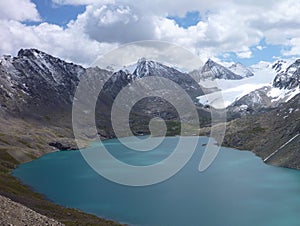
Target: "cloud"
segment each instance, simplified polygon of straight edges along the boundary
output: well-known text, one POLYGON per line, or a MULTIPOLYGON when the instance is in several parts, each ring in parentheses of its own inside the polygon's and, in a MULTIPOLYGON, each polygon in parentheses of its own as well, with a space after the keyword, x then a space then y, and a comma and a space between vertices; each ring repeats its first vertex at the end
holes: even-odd
POLYGON ((69 24, 68 26, 85 33, 92 39, 101 42, 122 43, 126 43, 140 40, 151 39, 155 38, 154 33, 155 27, 154 29, 153 18, 150 16, 141 14, 135 7, 130 5, 114 4, 95 4, 87 6, 86 11, 82 14, 78 16, 77 20, 69 24))
POLYGON ((289 48, 282 50, 282 54, 285 56, 299 56, 300 52, 300 35, 299 37, 293 38, 289 40, 289 48))
POLYGON ((256 48, 261 51, 267 47, 261 45, 257 45, 256 48))
POLYGON ((39 21, 40 17, 35 5, 29 0, 10 0, 8 1, 0 1, 0 20, 4 20, 3 19, 7 20, 28 21, 39 21))
POLYGON ((120 69, 124 66, 134 65, 138 60, 144 57, 147 59, 161 62, 167 65, 171 65, 179 68, 184 71, 190 71, 203 65, 203 63, 200 58, 186 49, 168 42, 156 41, 140 41, 119 46, 118 48, 106 54, 102 57, 100 57, 93 63, 102 68, 112 64, 115 69, 120 69))
POLYGON ((96 2, 100 3, 98 2, 104 3, 113 2, 109 0, 52 0, 53 3, 59 5, 85 5, 94 4, 96 2))
POLYGON ((9 53, 15 53, 19 48, 30 47, 35 47, 68 60, 85 64, 92 63, 96 56, 125 43, 143 40, 161 40, 177 44, 186 48, 205 59, 235 53, 238 58, 249 58, 254 56, 251 50, 255 48, 266 51, 269 44, 282 46, 282 55, 300 55, 300 44, 299 40, 300 34, 300 2, 296 0, 267 0, 263 1, 257 0, 247 0, 243 1, 233 0, 224 1, 214 0, 207 1, 155 0, 145 0, 141 1, 125 0, 52 0, 57 6, 64 5, 86 5, 85 11, 78 15, 76 19, 69 22, 66 28, 44 22, 35 26, 24 25, 20 22, 27 20, 38 21, 40 17, 34 4, 28 0, 13 0, 0 2, 0 40, 2 44, 0 48, 0 54, 9 53), (183 17, 188 11, 199 11, 201 17, 199 22, 195 25, 185 28, 180 27, 174 20, 168 18, 168 16, 176 16, 183 17), (265 40, 265 46, 261 46, 261 40, 265 40))
POLYGON ((286 9, 293 3, 284 1, 273 2, 269 0, 263 2, 259 1, 227 1, 226 3, 219 1, 185 1, 167 0, 163 2, 155 0, 151 1, 147 0, 136 2, 130 0, 116 1, 97 1, 92 4, 88 5, 85 12, 78 16, 76 20, 68 25, 72 28, 87 34, 92 39, 101 42, 121 43, 121 44, 134 41, 154 39, 172 42, 187 48, 195 53, 199 54, 204 57, 210 57, 230 52, 234 52, 239 58, 249 58, 253 56, 250 47, 258 46, 260 42, 264 37, 268 44, 287 45, 285 37, 292 36, 297 24, 293 18, 297 16, 297 10, 286 18, 284 23, 280 23, 286 15, 286 9), (186 28, 179 27, 176 22, 165 17, 172 15, 184 16, 189 11, 196 11, 201 12, 201 21, 196 25, 186 28), (278 38, 278 32, 281 33, 280 28, 286 31, 282 38, 278 38), (291 30, 287 29, 287 24, 290 24, 291 30))
POLYGON ((0 52, 3 54, 11 54, 15 55, 20 48, 37 48, 51 54, 73 62, 83 64, 87 66, 92 62, 95 61, 99 54, 103 54, 116 47, 116 45, 104 43, 99 43, 99 42, 90 40, 85 34, 76 32, 76 31, 69 29, 65 29, 59 26, 46 23, 43 23, 37 26, 27 26, 17 21, 0 21, 0 42, 3 43, 0 47, 0 52))
POLYGON ((252 53, 249 49, 248 51, 244 51, 238 52, 235 54, 240 58, 251 58, 252 57, 252 53))

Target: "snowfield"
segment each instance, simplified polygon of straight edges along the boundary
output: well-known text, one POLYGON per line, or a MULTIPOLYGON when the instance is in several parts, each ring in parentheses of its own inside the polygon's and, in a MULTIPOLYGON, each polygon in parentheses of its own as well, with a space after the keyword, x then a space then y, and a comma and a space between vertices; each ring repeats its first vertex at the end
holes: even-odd
MULTIPOLYGON (((299 86, 292 88, 282 88, 274 87, 273 83, 274 79, 279 77, 284 77, 284 79, 282 79, 284 83, 290 76, 296 76, 292 73, 297 73, 299 63, 297 64, 294 59, 288 60, 279 60, 273 63, 261 62, 253 66, 247 70, 243 65, 239 65, 235 67, 235 69, 240 68, 238 71, 246 73, 250 71, 255 75, 248 77, 243 76, 245 79, 237 80, 220 79, 210 80, 204 80, 199 83, 206 88, 217 87, 220 91, 208 94, 204 96, 200 96, 197 98, 201 104, 205 105, 209 105, 215 108, 225 108, 231 105, 242 97, 254 91, 263 90, 266 92, 266 96, 270 98, 271 102, 275 103, 279 103, 288 101, 296 95, 300 93, 300 89, 299 86), (284 74, 288 73, 287 78, 286 75, 284 74)), ((260 98, 254 98, 253 102, 260 103, 261 99, 260 98)), ((257 96, 258 97, 260 93, 256 92, 258 95, 252 95, 253 97, 257 96)))
POLYGON ((261 88, 265 86, 271 86, 276 74, 276 72, 269 67, 262 67, 258 68, 254 68, 253 72, 254 76, 249 77, 239 80, 227 80, 223 79, 215 80, 210 80, 201 81, 200 84, 205 87, 209 88, 217 86, 221 91, 216 92, 202 96, 198 97, 199 103, 206 105, 210 105, 215 108, 225 108, 232 104, 233 102, 242 97, 257 89, 261 88))

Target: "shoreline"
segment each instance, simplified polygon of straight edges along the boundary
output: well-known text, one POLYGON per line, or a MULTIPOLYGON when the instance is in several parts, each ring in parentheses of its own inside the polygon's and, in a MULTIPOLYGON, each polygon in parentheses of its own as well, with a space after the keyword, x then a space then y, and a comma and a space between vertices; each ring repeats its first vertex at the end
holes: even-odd
POLYGON ((19 193, 4 191, 0 190, 0 196, 7 198, 14 202, 24 206, 29 209, 39 214, 48 218, 53 219, 58 222, 67 225, 102 225, 115 226, 124 225, 114 220, 103 218, 93 214, 85 212, 81 210, 74 208, 67 207, 57 204, 49 199, 44 195, 35 191, 33 188, 25 184, 20 180, 14 176, 10 172, 7 176, 16 186, 11 190, 23 190, 19 193))
MULTIPOLYGON (((82 225, 90 225, 91 222, 86 222, 86 218, 91 218, 93 222, 93 225, 124 225, 120 223, 113 220, 103 218, 96 215, 85 212, 77 209, 65 207, 57 204, 50 200, 49 200, 43 195, 37 192, 29 186, 22 183, 23 182, 14 176, 13 177, 12 171, 20 165, 25 163, 18 163, 6 173, 6 177, 11 177, 10 180, 14 181, 14 185, 22 190, 21 194, 14 192, 6 192, 2 190, 0 185, 0 194, 10 199, 27 207, 40 214, 58 221, 67 225, 76 225, 78 222, 82 225), (57 215, 57 211, 61 211, 61 215, 57 215), (36 208, 37 202, 38 204, 43 203, 36 208), (53 211, 54 210, 54 214, 48 213, 53 211), (26 191, 24 196, 24 190, 26 191), (33 198, 33 201, 29 200, 33 198), (49 211, 50 208, 52 211, 49 211), (73 218, 77 215, 77 217, 73 218), (71 221, 77 222, 75 223, 71 221)), ((248 151, 253 153, 257 156, 261 158, 263 162, 263 157, 259 155, 253 150, 247 150, 225 144, 221 146, 227 147, 234 148, 240 151, 248 151)), ((67 151, 80 151, 80 149, 72 150, 61 150, 57 149, 50 152, 45 153, 38 157, 27 162, 30 162, 36 159, 51 153, 58 152, 67 151)), ((89 141, 85 148, 88 148, 92 143, 99 140, 89 141)), ((106 140, 117 139, 115 138, 104 138, 102 137, 101 141, 108 141, 106 140)), ((208 136, 204 133, 200 133, 199 136, 208 136)), ((0 183, 3 172, 0 171, 0 183)), ((272 165, 266 162, 263 164, 272 165)))
POLYGON ((0 152, 0 196, 2 196, 9 199, 13 202, 17 203, 41 215, 49 218, 66 225, 90 225, 117 226, 124 225, 116 221, 99 217, 93 214, 90 214, 74 208, 70 208, 59 205, 49 200, 42 194, 35 191, 34 189, 27 185, 17 178, 13 176, 12 171, 18 167, 19 165, 24 164, 51 153, 62 151, 60 150, 53 150, 43 154, 38 157, 22 163, 18 162, 12 157, 7 153, 0 152))

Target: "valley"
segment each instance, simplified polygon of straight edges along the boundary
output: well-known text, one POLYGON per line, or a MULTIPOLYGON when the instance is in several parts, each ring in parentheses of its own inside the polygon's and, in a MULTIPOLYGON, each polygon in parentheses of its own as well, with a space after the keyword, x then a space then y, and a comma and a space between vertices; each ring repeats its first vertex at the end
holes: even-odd
MULTIPOLYGON (((86 225, 117 225, 117 223, 98 218, 73 209, 64 208, 46 201, 42 196, 32 191, 10 175, 11 170, 16 168, 18 164, 30 161, 58 149, 63 150, 78 150, 74 137, 72 123, 72 106, 75 92, 81 78, 87 74, 91 76, 88 81, 91 85, 87 95, 96 93, 98 88, 93 86, 95 81, 109 78, 99 96, 96 106, 96 118, 97 134, 89 133, 89 125, 85 125, 85 148, 99 136, 101 140, 115 138, 115 134, 112 127, 111 112, 114 100, 122 89, 138 80, 149 77, 162 77, 170 80, 179 85, 190 97, 199 116, 199 125, 189 124, 189 114, 184 115, 190 132, 186 135, 208 135, 211 124, 210 108, 217 111, 220 106, 227 109, 226 133, 222 145, 245 150, 251 150, 268 164, 290 168, 300 169, 300 157, 299 153, 300 139, 298 135, 300 130, 300 115, 299 106, 300 102, 299 87, 300 66, 298 60, 283 65, 282 61, 250 68, 240 64, 235 64, 227 68, 211 60, 207 61, 204 66, 189 73, 183 72, 155 61, 143 59, 136 63, 136 68, 132 72, 120 70, 115 72, 97 67, 85 68, 75 64, 66 62, 36 49, 21 49, 16 57, 8 56, 3 56, 0 61, 0 79, 1 83, 0 94, 1 105, 0 110, 0 181, 0 194, 25 205, 40 213, 69 225, 75 225, 79 221, 86 225), (210 86, 212 80, 221 85, 217 87, 210 86), (216 101, 215 96, 217 92, 223 99, 216 101), (197 130, 200 124, 201 130, 197 130)), ((176 109, 162 98, 151 97, 143 100, 136 104, 130 114, 129 122, 134 135, 146 135, 150 133, 148 124, 153 117, 160 117, 167 122, 167 136, 179 135, 181 127, 176 109)), ((173 95, 175 100, 181 99, 173 95)), ((148 84, 142 84, 145 88, 148 84)))

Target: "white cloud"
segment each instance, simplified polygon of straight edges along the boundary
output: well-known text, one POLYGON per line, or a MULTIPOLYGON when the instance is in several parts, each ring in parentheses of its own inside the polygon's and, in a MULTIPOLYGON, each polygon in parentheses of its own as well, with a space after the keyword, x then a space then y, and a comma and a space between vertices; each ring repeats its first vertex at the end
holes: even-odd
POLYGON ((116 47, 116 45, 104 43, 99 43, 99 42, 90 40, 85 34, 76 32, 76 31, 69 29, 64 29, 60 26, 43 23, 37 26, 28 26, 16 21, 0 21, 0 42, 3 43, 0 47, 0 52, 3 54, 11 54, 15 55, 20 48, 37 48, 43 51, 73 62, 88 65, 95 60, 99 54, 102 54, 116 47))
POLYGON ((290 40, 289 41, 289 48, 282 51, 282 54, 285 56, 299 56, 300 54, 300 34, 299 37, 293 38, 290 40))
POLYGON ((244 51, 238 52, 236 53, 239 58, 251 58, 252 57, 252 53, 249 49, 249 51, 244 51))
POLYGON ((267 47, 261 45, 257 45, 256 48, 261 51, 267 47))
POLYGON ((0 20, 11 20, 26 21, 24 20, 33 21, 39 21, 40 17, 35 5, 29 0, 11 0, 7 1, 3 0, 1 1, 0 2, 0 20))
POLYGON ((101 2, 102 4, 106 3, 113 2, 113 0, 52 0, 53 3, 59 5, 87 5, 101 2))
POLYGON ((211 58, 219 55, 224 56, 228 53, 234 53, 241 58, 247 58, 252 57, 251 46, 261 50, 265 48, 260 45, 261 39, 265 40, 266 44, 280 45, 284 47, 283 55, 299 55, 300 51, 300 2, 296 0, 267 0, 263 1, 257 0, 247 0, 243 1, 233 0, 224 1, 214 0, 207 1, 155 0, 134 1, 128 0, 51 0, 56 5, 86 5, 86 10, 74 20, 69 22, 67 28, 63 28, 57 25, 52 25, 45 22, 37 26, 27 26, 19 22, 26 20, 39 20, 39 15, 34 4, 27 0, 12 0, 0 2, 0 40, 2 44, 0 48, 0 54, 7 53, 15 53, 20 47, 35 47, 69 60, 81 63, 91 63, 96 56, 120 44, 136 41, 150 39, 168 41, 184 47, 199 55, 204 59, 211 58), (175 21, 166 18, 169 16, 184 16, 187 11, 200 11, 201 19, 196 25, 185 28, 180 27, 175 21))
POLYGON ((83 14, 79 15, 76 21, 70 23, 68 26, 85 33, 92 39, 96 40, 100 42, 123 43, 154 38, 154 26, 152 17, 147 16, 140 13, 134 6, 118 4, 94 4, 88 6, 83 14))
POLYGON ((147 59, 158 61, 163 63, 167 65, 171 65, 181 69, 185 71, 190 71, 196 68, 200 68, 203 64, 200 58, 186 49, 176 45, 167 42, 157 41, 139 41, 141 42, 136 42, 119 46, 118 48, 110 52, 103 57, 99 57, 94 64, 101 67, 105 67, 108 65, 113 65, 115 69, 120 69, 124 66, 132 65, 137 62, 140 58, 144 57, 147 59))

